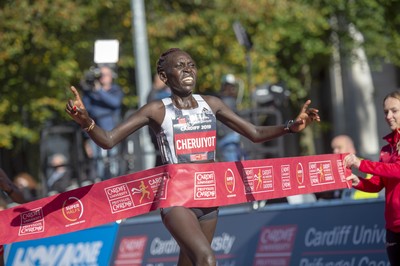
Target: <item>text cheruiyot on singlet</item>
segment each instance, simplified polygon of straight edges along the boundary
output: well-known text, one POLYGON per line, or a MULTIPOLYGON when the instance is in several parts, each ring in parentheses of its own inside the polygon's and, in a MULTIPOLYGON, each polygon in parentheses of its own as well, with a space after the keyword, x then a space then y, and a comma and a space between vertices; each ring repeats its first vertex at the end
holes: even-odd
POLYGON ((166 110, 166 114, 162 125, 162 129, 158 137, 159 144, 164 163, 185 163, 205 161, 213 161, 215 158, 216 136, 216 118, 209 106, 200 95, 193 95, 198 103, 198 107, 194 109, 182 110, 175 107, 172 102, 171 98, 167 98, 163 99, 166 110))

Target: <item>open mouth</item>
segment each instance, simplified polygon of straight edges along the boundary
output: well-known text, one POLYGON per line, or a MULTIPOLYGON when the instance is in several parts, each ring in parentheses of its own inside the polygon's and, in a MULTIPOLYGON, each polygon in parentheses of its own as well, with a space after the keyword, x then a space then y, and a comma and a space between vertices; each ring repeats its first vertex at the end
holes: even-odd
POLYGON ((193 81, 193 78, 191 77, 186 77, 181 80, 185 81, 193 81))
POLYGON ((182 79, 182 82, 185 84, 192 84, 194 81, 193 77, 186 77, 182 79))

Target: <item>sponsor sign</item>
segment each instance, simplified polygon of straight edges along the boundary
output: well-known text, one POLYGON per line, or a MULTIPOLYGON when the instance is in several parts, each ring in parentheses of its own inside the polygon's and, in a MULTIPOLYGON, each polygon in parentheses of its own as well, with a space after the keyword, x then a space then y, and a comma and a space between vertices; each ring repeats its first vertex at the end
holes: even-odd
MULTIPOLYGON (((386 256, 385 245, 384 212, 384 199, 360 201, 338 201, 318 202, 306 205, 294 205, 284 204, 268 205, 263 209, 251 211, 250 205, 221 208, 216 231, 211 245, 219 265, 315 266, 324 265, 359 266, 390 266, 386 256)), ((158 211, 139 217, 134 217, 123 221, 119 224, 115 223, 62 235, 6 245, 7 265, 91 265, 176 266, 180 248, 162 223, 158 211)))
POLYGON ((62 235, 34 240, 16 243, 6 246, 6 265, 46 265, 50 266, 61 265, 107 265, 110 260, 118 227, 118 223, 113 223, 89 229, 62 235))
MULTIPOLYGON (((263 210, 249 211, 249 207, 238 208, 233 212, 224 214, 223 208, 221 211, 212 245, 216 256, 218 265, 235 266, 243 265, 264 266, 318 266, 323 265, 358 266, 390 266, 385 252, 384 200, 359 202, 319 202, 302 207, 285 204, 274 205, 273 210, 269 210, 269 204, 263 210)), ((121 224, 113 254, 111 265, 175 266, 179 255, 179 247, 161 222, 157 213, 152 220, 146 219, 141 222, 140 217, 134 218, 129 222, 121 224), (134 258, 131 263, 136 262, 140 264, 121 264, 121 258, 127 240, 134 242, 130 244, 134 258)))

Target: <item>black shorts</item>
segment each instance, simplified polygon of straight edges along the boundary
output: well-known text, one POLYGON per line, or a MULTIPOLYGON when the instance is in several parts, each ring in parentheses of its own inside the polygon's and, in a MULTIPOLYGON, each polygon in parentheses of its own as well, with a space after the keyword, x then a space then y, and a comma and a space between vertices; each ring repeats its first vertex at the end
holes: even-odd
MULTIPOLYGON (((212 207, 208 208, 187 208, 194 212, 196 216, 199 221, 207 220, 216 218, 218 216, 219 208, 217 207, 212 207)), ((160 210, 162 218, 174 207, 169 207, 167 208, 161 208, 160 210)))

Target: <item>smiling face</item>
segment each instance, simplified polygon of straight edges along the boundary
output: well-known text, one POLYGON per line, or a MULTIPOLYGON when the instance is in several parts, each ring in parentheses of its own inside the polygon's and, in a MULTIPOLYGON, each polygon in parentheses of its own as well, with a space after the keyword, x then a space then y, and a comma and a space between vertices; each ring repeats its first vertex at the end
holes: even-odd
POLYGON ((399 128, 400 128, 400 98, 391 97, 387 97, 384 101, 384 110, 385 118, 391 130, 395 130, 399 128))
POLYGON ((163 71, 159 73, 161 80, 165 83, 170 87, 173 93, 179 95, 185 96, 186 95, 190 95, 194 89, 196 84, 197 73, 197 69, 196 65, 194 61, 186 52, 180 51, 175 51, 177 52, 169 53, 167 57, 163 67, 163 71))

